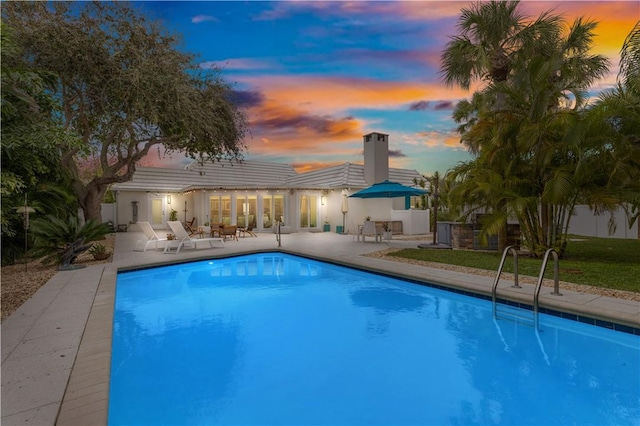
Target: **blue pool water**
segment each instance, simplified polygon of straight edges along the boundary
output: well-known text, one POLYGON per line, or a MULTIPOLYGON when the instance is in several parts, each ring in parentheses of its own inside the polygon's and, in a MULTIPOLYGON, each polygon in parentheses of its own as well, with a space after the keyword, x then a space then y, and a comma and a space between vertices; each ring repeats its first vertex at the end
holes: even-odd
POLYGON ((231 425, 460 425, 483 424, 520 425, 640 425, 640 337, 541 314, 538 330, 527 322, 493 318, 491 302, 295 256, 271 253, 119 273, 117 281, 109 409, 109 425, 231 425))

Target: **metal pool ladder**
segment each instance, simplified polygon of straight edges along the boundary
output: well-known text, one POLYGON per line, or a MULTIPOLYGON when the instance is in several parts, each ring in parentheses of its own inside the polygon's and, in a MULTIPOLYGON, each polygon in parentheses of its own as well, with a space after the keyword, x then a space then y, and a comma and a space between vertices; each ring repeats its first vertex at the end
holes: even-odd
POLYGON ((554 261, 554 291, 550 294, 558 296, 562 296, 559 290, 559 261, 558 254, 555 249, 551 248, 545 252, 543 260, 534 295, 534 305, 533 303, 534 314, 537 320, 538 309, 539 307, 539 294, 542 284, 547 263, 550 255, 553 255, 554 261))
MULTIPOLYGON (((558 296, 562 295, 559 290, 559 261, 558 254, 555 249, 551 248, 545 252, 542 263, 536 287, 534 291, 533 310, 535 327, 537 328, 538 322, 539 300, 539 295, 544 278, 544 275, 549 258, 552 254, 554 261, 554 291, 550 294, 558 296)), ((514 246, 507 246, 504 251, 502 258, 498 268, 497 274, 492 287, 492 302, 494 319, 497 315, 497 299, 496 294, 499 281, 506 258, 509 252, 512 252, 514 261, 514 283, 513 288, 523 288, 519 285, 518 278, 518 256, 514 246)))
POLYGON ((493 314, 495 318, 497 311, 496 305, 497 305, 496 297, 497 287, 504 265, 507 255, 511 251, 513 255, 514 269, 514 283, 513 288, 522 288, 519 284, 518 273, 518 257, 517 252, 514 245, 505 248, 498 269, 497 274, 492 286, 492 296, 493 314))

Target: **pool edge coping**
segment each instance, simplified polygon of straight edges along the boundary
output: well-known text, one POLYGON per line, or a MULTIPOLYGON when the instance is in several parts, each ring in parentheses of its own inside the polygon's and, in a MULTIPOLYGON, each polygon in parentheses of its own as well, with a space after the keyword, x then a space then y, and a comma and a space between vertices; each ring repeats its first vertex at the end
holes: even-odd
MULTIPOLYGON (((388 260, 372 259, 360 255, 349 258, 326 257, 282 248, 275 249, 256 249, 236 252, 232 254, 208 255, 186 259, 179 259, 124 266, 111 265, 104 268, 90 312, 87 322, 56 419, 56 425, 108 425, 109 386, 110 378, 112 333, 117 274, 121 272, 212 259, 230 258, 261 253, 283 253, 397 278, 416 283, 481 298, 492 298, 489 289, 476 285, 433 277, 427 277, 405 272, 384 270, 379 263, 400 263, 388 260), (354 263, 353 259, 362 260, 354 263), (367 262, 365 259, 376 260, 367 262)), ((540 312, 558 316, 556 313, 569 315, 563 318, 589 323, 593 325, 608 328, 607 324, 617 324, 636 330, 630 334, 640 335, 640 325, 632 315, 628 319, 622 315, 607 315, 581 305, 582 311, 542 294, 540 300, 540 312), (593 320, 593 322, 580 321, 580 317, 593 320)), ((527 306, 526 294, 517 292, 509 292, 508 298, 501 294, 500 300, 527 306)))

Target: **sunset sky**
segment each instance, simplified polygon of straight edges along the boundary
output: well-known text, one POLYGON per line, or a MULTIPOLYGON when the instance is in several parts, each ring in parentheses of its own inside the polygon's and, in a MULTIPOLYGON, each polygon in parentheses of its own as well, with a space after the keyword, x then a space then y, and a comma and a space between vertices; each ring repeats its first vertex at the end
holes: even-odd
MULTIPOLYGON (((184 49, 198 55, 201 67, 219 66, 226 81, 231 82, 236 93, 235 100, 247 113, 251 133, 247 138, 246 159, 290 163, 300 172, 345 162, 362 163, 362 135, 372 132, 389 133, 390 166, 415 169, 422 173, 444 172, 456 163, 470 158, 460 142, 450 115, 456 102, 470 94, 456 88, 445 88, 439 73, 441 53, 450 36, 456 35, 460 9, 471 3, 466 1, 362 1, 340 2, 310 1, 259 2, 249 1, 205 1, 185 2, 151 1, 135 3, 147 14, 164 22, 168 28, 183 35, 184 49)), ((543 11, 553 9, 570 23, 580 16, 599 22, 594 52, 605 55, 611 60, 610 75, 593 88, 593 95, 615 82, 622 43, 640 17, 640 1, 523 1, 520 6, 526 15, 536 17, 543 11)), ((180 163, 182 159, 174 154, 173 163, 180 163)))

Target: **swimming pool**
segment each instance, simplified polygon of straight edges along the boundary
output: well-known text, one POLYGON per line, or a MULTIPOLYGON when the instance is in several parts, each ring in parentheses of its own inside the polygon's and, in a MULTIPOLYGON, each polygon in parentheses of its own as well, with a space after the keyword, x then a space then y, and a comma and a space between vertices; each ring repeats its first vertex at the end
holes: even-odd
POLYGON ((404 281, 285 254, 269 253, 120 273, 117 278, 109 410, 109 424, 241 424, 442 425, 465 424, 552 425, 636 425, 640 423, 640 337, 542 314, 537 330, 527 322, 493 318, 491 302, 404 281))

